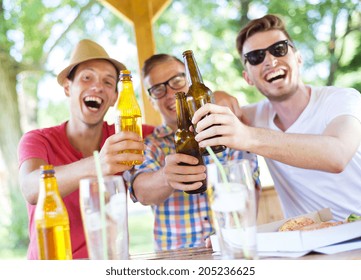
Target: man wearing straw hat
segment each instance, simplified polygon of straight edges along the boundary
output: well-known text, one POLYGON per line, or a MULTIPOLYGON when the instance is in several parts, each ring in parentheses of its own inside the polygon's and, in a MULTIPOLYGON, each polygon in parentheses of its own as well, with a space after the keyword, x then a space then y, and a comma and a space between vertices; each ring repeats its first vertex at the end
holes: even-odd
MULTIPOLYGON (((187 195, 184 191, 189 190, 194 190, 200 187, 205 177, 205 166, 197 164, 197 159, 188 155, 176 153, 174 142, 174 133, 177 128, 177 120, 175 100, 175 92, 180 91, 188 92, 185 74, 185 67, 182 61, 175 57, 167 54, 158 54, 150 57, 144 63, 142 76, 150 94, 149 98, 155 109, 161 113, 163 124, 155 128, 152 134, 145 138, 146 149, 145 154, 146 160, 134 169, 131 178, 126 171, 127 179, 131 182, 130 195, 134 202, 138 201, 145 205, 151 205, 154 213, 154 237, 156 250, 164 250, 205 246, 205 240, 214 230, 211 219, 210 207, 207 193, 187 195), (180 166, 181 162, 193 165, 190 167, 180 166), (196 182, 189 185, 183 182, 196 182)), ((257 186, 259 188, 258 165, 256 156, 250 153, 232 150, 228 149, 217 155, 222 162, 234 159, 249 159, 253 170, 257 186)), ((239 105, 235 98, 223 92, 216 91, 215 96, 216 102, 221 105, 229 107, 236 113, 239 105)), ((204 157, 205 164, 209 163, 210 158, 204 157)))
MULTIPOLYGON (((87 250, 79 205, 78 185, 81 178, 93 176, 96 172, 96 166, 94 161, 93 152, 98 149, 103 175, 117 174, 132 168, 118 163, 127 160, 143 161, 143 155, 117 152, 128 149, 143 150, 144 144, 139 136, 131 132, 122 132, 115 135, 114 126, 104 121, 104 117, 109 108, 117 101, 117 86, 119 71, 126 68, 123 64, 116 60, 111 58, 101 46, 90 40, 85 39, 79 42, 72 53, 69 65, 62 70, 57 77, 57 81, 64 89, 65 94, 69 99, 70 116, 69 120, 57 126, 30 131, 23 135, 18 147, 19 161, 19 175, 21 191, 26 201, 29 219, 29 232, 30 242, 27 255, 29 259, 38 259, 36 235, 34 223, 34 213, 39 191, 40 166, 47 164, 54 165, 60 193, 63 198, 69 215, 73 259, 88 258, 87 250)), ((153 127, 143 125, 143 135, 145 136, 151 132, 153 127)))

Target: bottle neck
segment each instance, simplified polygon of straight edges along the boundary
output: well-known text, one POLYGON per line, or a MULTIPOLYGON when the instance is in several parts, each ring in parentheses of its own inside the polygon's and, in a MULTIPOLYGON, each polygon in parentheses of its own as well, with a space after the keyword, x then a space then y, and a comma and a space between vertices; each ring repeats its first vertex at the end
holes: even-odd
POLYGON ((178 129, 187 130, 188 130, 191 125, 190 117, 189 112, 187 106, 185 93, 183 92, 178 92, 180 93, 176 93, 176 105, 177 121, 177 125, 178 129))
POLYGON ((194 55, 192 51, 185 51, 183 54, 184 62, 186 70, 187 79, 189 84, 190 85, 194 84, 199 83, 203 84, 203 80, 196 61, 194 55))
POLYGON ((43 187, 45 192, 52 191, 58 191, 58 188, 56 179, 54 175, 47 174, 46 176, 42 175, 42 177, 43 187))
POLYGON ((123 116, 127 116, 134 115, 141 116, 140 106, 139 106, 134 90, 132 81, 131 81, 130 77, 126 77, 120 80, 120 89, 117 101, 115 105, 116 110, 123 116))
POLYGON ((129 78, 123 78, 120 82, 120 93, 130 95, 134 95, 134 92, 132 80, 129 78))

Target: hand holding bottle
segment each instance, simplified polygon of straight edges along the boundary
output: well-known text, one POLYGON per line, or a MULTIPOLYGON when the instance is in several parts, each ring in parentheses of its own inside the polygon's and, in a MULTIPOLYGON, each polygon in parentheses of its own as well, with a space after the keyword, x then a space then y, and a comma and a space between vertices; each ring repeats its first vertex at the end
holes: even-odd
POLYGON ((196 111, 192 119, 192 123, 197 125, 196 130, 197 134, 195 138, 198 142, 200 147, 203 147, 217 145, 224 145, 230 148, 242 150, 249 150, 249 141, 246 139, 253 139, 250 135, 252 128, 241 122, 236 115, 232 112, 230 108, 213 104, 207 104, 196 111), (204 116, 208 116, 205 119, 204 116))
MULTIPOLYGON (((186 70, 186 73, 189 85, 189 89, 187 93, 187 97, 188 109, 192 118, 196 110, 209 103, 215 103, 214 98, 214 94, 204 83, 196 61, 192 50, 188 50, 183 52, 183 57, 186 70)), ((211 147, 214 153, 219 153, 225 150, 227 147, 220 145, 216 145, 211 147)), ((203 157, 209 155, 208 151, 204 147, 200 147, 200 151, 203 157)))
POLYGON ((115 134, 107 138, 102 148, 99 153, 102 169, 103 175, 113 175, 131 169, 133 165, 125 164, 123 163, 129 161, 134 162, 144 162, 144 157, 143 152, 146 147, 143 142, 143 140, 137 133, 126 131, 115 134), (142 151, 142 153, 135 153, 129 152, 133 150, 142 151))
POLYGON ((177 153, 166 156, 165 161, 165 165, 162 170, 163 170, 164 179, 165 179, 170 187, 174 189, 185 191, 193 191, 199 189, 203 185, 202 181, 206 179, 206 167, 198 162, 197 158, 184 154, 177 153), (187 165, 185 166, 180 165, 181 162, 187 165))

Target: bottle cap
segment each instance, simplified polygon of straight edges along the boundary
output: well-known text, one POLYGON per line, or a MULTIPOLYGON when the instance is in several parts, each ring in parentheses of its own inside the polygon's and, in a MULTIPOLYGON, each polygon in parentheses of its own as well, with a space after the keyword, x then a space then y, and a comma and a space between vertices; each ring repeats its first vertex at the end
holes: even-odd
POLYGON ((177 98, 175 99, 180 99, 184 97, 185 97, 186 93, 185 95, 185 92, 176 92, 175 97, 177 98))
POLYGON ((121 70, 120 73, 120 78, 125 77, 130 77, 131 78, 132 77, 131 72, 132 71, 125 69, 127 70, 121 70))
POLYGON ((188 50, 184 51, 182 55, 184 56, 188 54, 193 54, 193 51, 191 50, 188 50))
POLYGON ((54 165, 41 165, 41 174, 54 174, 55 172, 53 166, 54 165))

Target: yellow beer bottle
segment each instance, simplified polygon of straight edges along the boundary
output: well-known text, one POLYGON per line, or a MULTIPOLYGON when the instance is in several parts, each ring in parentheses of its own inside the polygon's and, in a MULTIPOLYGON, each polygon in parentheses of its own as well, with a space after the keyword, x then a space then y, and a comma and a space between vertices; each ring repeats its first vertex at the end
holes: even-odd
MULTIPOLYGON (((183 58, 186 69, 186 73, 189 85, 189 90, 187 94, 187 102, 190 115, 190 118, 192 118, 196 110, 202 106, 207 103, 214 103, 214 97, 213 93, 204 83, 196 61, 192 50, 187 50, 183 52, 183 58)), ((221 145, 211 147, 214 153, 218 153, 224 151, 227 147, 221 145)), ((207 150, 204 148, 200 148, 201 154, 204 156, 209 155, 207 150)))
POLYGON ((69 220, 68 213, 61 196, 59 192, 54 169, 52 165, 41 165, 41 174, 39 194, 35 212, 35 224, 38 248, 39 259, 46 260, 72 260, 72 252, 70 234, 69 220))
MULTIPOLYGON (((177 127, 178 127, 175 133, 175 142, 176 152, 185 154, 190 155, 198 159, 198 165, 204 165, 203 159, 200 153, 199 147, 197 142, 194 137, 194 133, 189 129, 192 124, 190 119, 186 101, 186 96, 184 92, 177 92, 175 96, 176 98, 177 127)), ((195 194, 204 192, 207 188, 207 183, 206 179, 203 179, 201 187, 195 190, 185 192, 189 194, 195 194)), ((179 165, 187 165, 189 164, 182 163, 179 165)), ((189 184, 194 183, 193 181, 189 184)))
MULTIPOLYGON (((115 130, 117 134, 121 131, 129 131, 137 133, 142 138, 142 117, 140 107, 137 101, 133 87, 131 71, 127 70, 121 70, 120 75, 120 90, 117 102, 116 101, 115 110, 116 114, 115 119, 115 130)), ((129 166, 141 164, 143 162, 137 161, 128 161, 120 163, 124 164, 129 165, 129 166)), ((143 154, 143 150, 125 150, 124 152, 130 153, 134 153, 143 154)))

